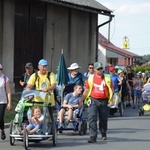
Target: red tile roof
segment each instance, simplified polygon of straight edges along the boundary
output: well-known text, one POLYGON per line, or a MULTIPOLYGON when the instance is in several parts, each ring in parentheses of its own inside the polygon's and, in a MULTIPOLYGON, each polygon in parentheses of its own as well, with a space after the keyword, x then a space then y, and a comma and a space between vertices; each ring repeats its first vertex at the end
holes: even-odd
POLYGON ((107 39, 100 33, 99 34, 99 39, 98 43, 102 46, 112 51, 120 54, 126 57, 130 57, 129 58, 131 57, 134 58, 132 57, 137 58, 142 57, 138 55, 127 50, 120 48, 116 46, 107 39))

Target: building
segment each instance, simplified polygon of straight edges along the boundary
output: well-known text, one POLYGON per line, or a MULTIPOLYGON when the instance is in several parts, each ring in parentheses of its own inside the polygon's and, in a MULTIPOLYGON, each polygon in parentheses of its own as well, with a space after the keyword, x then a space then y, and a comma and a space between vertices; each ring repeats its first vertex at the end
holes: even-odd
POLYGON ((102 62, 105 66, 108 62, 109 63, 115 66, 116 65, 125 66, 129 65, 133 65, 133 64, 136 60, 137 59, 141 58, 142 57, 138 55, 133 53, 128 50, 123 49, 116 46, 107 39, 100 33, 99 34, 99 45, 98 60, 102 62))
POLYGON ((98 28, 106 24, 111 21, 113 16, 112 11, 107 8, 94 0, 0 0, 0 62, 4 66, 4 71, 9 77, 12 89, 18 90, 20 88, 18 82, 21 76, 24 71, 24 66, 26 62, 32 62, 36 70, 38 61, 42 58, 48 59, 49 64, 48 68, 55 73, 59 62, 61 51, 63 49, 66 60, 66 64, 69 66, 71 63, 76 62, 82 67, 82 71, 85 71, 89 62, 93 62, 97 59, 98 37, 98 28), (98 14, 108 16, 108 21, 98 25, 98 14))

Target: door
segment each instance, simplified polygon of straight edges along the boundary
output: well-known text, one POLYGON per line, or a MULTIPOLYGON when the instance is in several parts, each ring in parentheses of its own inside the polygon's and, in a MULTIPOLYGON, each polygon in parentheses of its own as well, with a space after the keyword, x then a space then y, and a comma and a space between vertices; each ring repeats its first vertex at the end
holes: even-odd
POLYGON ((22 90, 22 88, 19 84, 19 81, 22 75, 25 71, 24 65, 28 62, 32 62, 35 69, 37 69, 37 65, 39 60, 44 57, 43 56, 43 40, 44 34, 45 20, 46 4, 42 2, 33 1, 29 0, 16 0, 15 3, 15 36, 14 65, 14 74, 15 90, 18 91, 22 90))

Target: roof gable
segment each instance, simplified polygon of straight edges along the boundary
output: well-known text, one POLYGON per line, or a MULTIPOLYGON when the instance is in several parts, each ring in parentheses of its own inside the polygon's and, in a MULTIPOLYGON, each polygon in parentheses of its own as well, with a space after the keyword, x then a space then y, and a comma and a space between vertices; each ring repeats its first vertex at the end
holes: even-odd
POLYGON ((99 44, 114 52, 124 55, 126 57, 133 57, 135 58, 142 57, 138 55, 127 50, 120 48, 116 46, 107 39, 100 33, 99 34, 99 44))

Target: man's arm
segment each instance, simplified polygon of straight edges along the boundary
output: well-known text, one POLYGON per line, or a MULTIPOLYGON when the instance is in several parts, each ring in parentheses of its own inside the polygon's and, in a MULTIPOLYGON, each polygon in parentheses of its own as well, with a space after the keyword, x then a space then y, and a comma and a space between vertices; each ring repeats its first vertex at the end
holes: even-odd
POLYGON ((83 103, 87 96, 89 92, 89 89, 85 89, 81 97, 79 104, 79 108, 82 108, 83 103))

